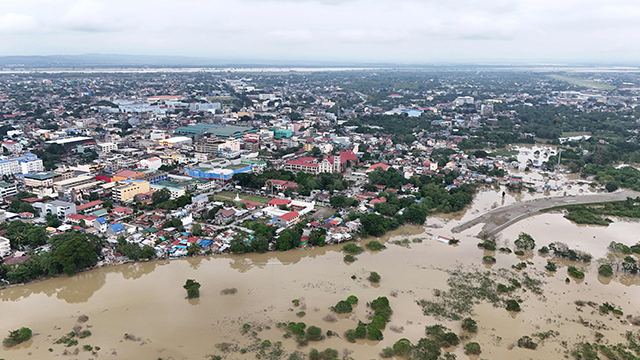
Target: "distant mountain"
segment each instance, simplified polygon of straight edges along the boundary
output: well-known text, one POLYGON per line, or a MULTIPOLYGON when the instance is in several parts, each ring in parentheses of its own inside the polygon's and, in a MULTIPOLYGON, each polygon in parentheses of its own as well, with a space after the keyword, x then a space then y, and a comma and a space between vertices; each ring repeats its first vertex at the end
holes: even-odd
POLYGON ((223 64, 211 59, 181 56, 158 56, 136 55, 94 54, 84 54, 82 55, 60 55, 38 56, 0 56, 0 67, 52 68, 59 67, 63 68, 74 67, 139 67, 143 66, 156 67, 186 67, 209 66, 219 66, 223 64))
POLYGON ((0 68, 90 68, 95 67, 99 68, 122 67, 173 67, 177 68, 186 67, 303 67, 315 67, 356 66, 360 67, 367 66, 387 66, 391 64, 349 64, 314 61, 294 62, 285 63, 281 61, 261 61, 217 60, 208 58, 181 56, 122 55, 113 54, 85 54, 81 55, 59 55, 37 56, 0 56, 0 68))

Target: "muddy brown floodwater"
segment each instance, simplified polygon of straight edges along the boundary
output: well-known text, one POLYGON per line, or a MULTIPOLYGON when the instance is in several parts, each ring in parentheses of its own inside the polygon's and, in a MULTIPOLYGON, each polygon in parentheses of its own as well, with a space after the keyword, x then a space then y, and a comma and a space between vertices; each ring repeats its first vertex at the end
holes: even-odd
MULTIPOLYGON (((455 235, 462 241, 456 247, 431 240, 434 235, 451 236, 450 228, 499 201, 499 190, 481 194, 467 212, 428 219, 426 226, 405 226, 379 239, 387 244, 385 251, 361 253, 353 264, 346 264, 338 246, 262 254, 212 256, 171 261, 130 264, 100 269, 0 291, 0 334, 26 325, 34 331, 33 339, 12 349, 0 348, 0 359, 47 359, 51 358, 94 359, 94 355, 82 349, 82 345, 100 346, 97 358, 132 359, 202 359, 208 354, 222 354, 215 345, 225 342, 244 347, 252 342, 250 335, 241 333, 244 322, 265 329, 257 334, 261 340, 282 341, 287 353, 297 350, 307 353, 312 348, 350 349, 354 359, 377 359, 381 350, 403 337, 415 342, 424 336, 425 326, 440 323, 460 333, 459 322, 437 320, 423 314, 416 300, 433 298, 434 289, 447 289, 447 270, 459 267, 486 270, 480 259, 486 253, 477 248, 479 225, 455 235), (278 322, 300 321, 342 334, 367 318, 366 303, 380 296, 388 296, 393 314, 380 342, 359 340, 354 345, 337 336, 299 348, 293 339, 283 339, 283 331, 275 328, 278 322), (92 335, 79 341, 79 353, 64 357, 62 352, 75 350, 53 343, 77 325, 90 330, 92 335), (339 316, 335 322, 325 321, 331 306, 350 295, 356 295, 361 301, 350 316, 339 316), (190 278, 202 283, 200 299, 186 300, 183 283, 190 278), (406 238, 424 240, 404 247, 387 242, 406 238), (380 284, 375 286, 366 279, 370 271, 377 271, 382 277, 380 284), (220 291, 236 287, 237 293, 224 295, 220 291), (77 317, 84 314, 90 319, 85 323, 78 323, 77 317), (135 340, 124 340, 124 334, 131 334, 135 340), (294 299, 301 300, 298 308, 291 303, 294 299), (295 314, 300 311, 307 313, 301 319, 295 314)), ((473 317, 478 321, 479 331, 472 339, 482 345, 482 359, 561 359, 567 351, 562 342, 566 340, 570 347, 580 341, 594 341, 594 330, 577 322, 580 318, 600 326, 600 331, 612 342, 621 341, 624 331, 636 329, 625 320, 601 315, 590 306, 576 311, 575 300, 615 303, 627 314, 636 316, 640 288, 635 277, 615 276, 611 279, 598 278, 596 261, 589 265, 576 264, 587 273, 584 281, 565 283, 567 262, 557 260, 559 269, 554 275, 543 270, 548 257, 531 254, 524 257, 488 251, 498 259, 491 269, 507 268, 526 259, 532 262, 525 271, 531 276, 544 281, 542 296, 522 292, 522 312, 514 315, 488 304, 476 305, 473 317), (519 337, 549 330, 559 331, 560 336, 543 341, 537 350, 524 350, 514 345, 519 337)), ((511 244, 520 231, 531 232, 539 246, 555 241, 562 241, 590 252, 597 258, 605 254, 608 243, 613 240, 633 245, 640 233, 640 223, 617 222, 606 228, 576 226, 558 214, 542 214, 519 222, 500 233, 499 246, 511 244)), ((255 359, 255 353, 231 352, 226 359, 255 359)), ((462 359, 468 358, 461 345, 449 350, 462 359)))

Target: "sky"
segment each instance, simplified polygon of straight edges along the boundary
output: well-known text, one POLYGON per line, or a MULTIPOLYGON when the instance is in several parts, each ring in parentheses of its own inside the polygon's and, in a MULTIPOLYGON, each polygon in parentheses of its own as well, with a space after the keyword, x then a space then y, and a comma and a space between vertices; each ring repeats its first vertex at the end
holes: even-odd
POLYGON ((288 63, 309 61, 377 63, 477 63, 492 64, 545 63, 549 64, 590 63, 640 65, 640 0, 278 0, 0 0, 0 55, 74 55, 92 53, 146 55, 181 55, 233 61, 279 61, 288 63))

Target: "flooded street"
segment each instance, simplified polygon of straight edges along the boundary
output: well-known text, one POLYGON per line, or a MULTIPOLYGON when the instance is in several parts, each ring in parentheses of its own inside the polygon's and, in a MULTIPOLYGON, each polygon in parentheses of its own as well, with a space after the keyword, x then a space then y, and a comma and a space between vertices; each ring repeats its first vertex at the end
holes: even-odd
MULTIPOLYGON (((207 354, 224 355, 215 345, 227 342, 246 349, 255 342, 251 332, 242 334, 243 323, 251 325, 260 340, 281 341, 285 350, 307 352, 312 348, 350 349, 353 359, 377 359, 381 350, 404 337, 415 343, 425 335, 425 326, 440 323, 460 334, 460 323, 423 315, 417 300, 434 298, 434 289, 447 290, 447 271, 459 267, 482 270, 506 268, 525 260, 532 262, 523 272, 542 281, 543 295, 522 292, 522 313, 513 314, 486 303, 476 306, 472 317, 478 321, 479 331, 472 339, 482 345, 482 359, 559 359, 579 341, 593 341, 593 327, 583 325, 580 319, 599 326, 599 330, 613 343, 621 340, 625 331, 637 329, 622 318, 605 315, 590 307, 577 310, 576 300, 614 303, 628 315, 639 316, 636 298, 640 296, 637 277, 615 275, 611 280, 598 277, 596 259, 606 255, 608 243, 615 240, 630 245, 639 241, 640 223, 616 221, 608 227, 577 226, 558 214, 536 215, 512 225, 498 234, 498 246, 512 246, 519 232, 531 233, 539 247, 557 241, 591 253, 595 260, 589 265, 575 264, 587 273, 582 281, 565 283, 569 262, 558 260, 558 273, 548 273, 543 267, 552 256, 543 257, 533 253, 522 256, 477 249, 479 225, 454 235, 461 243, 453 247, 433 240, 434 235, 451 236, 452 227, 502 202, 502 189, 480 192, 470 209, 460 213, 428 218, 425 226, 406 226, 388 234, 379 240, 387 244, 387 249, 377 252, 364 251, 351 265, 343 261, 342 245, 260 254, 215 256, 122 265, 0 290, 0 334, 26 325, 34 331, 33 339, 12 349, 2 348, 2 359, 46 359, 56 357, 74 359, 112 358, 117 359, 203 359, 207 354), (367 322, 367 303, 380 296, 388 296, 393 313, 381 342, 359 340, 354 345, 343 339, 344 332, 357 326, 359 320, 367 322), (278 322, 300 321, 340 334, 300 348, 292 338, 285 340, 283 330, 275 328, 278 322), (78 354, 62 356, 65 350, 74 350, 54 342, 78 325, 91 331, 92 335, 79 340, 78 354), (549 330, 559 331, 559 336, 542 341, 536 351, 514 346, 519 337, 549 330), (351 294, 361 299, 351 315, 334 316, 329 308, 351 294), (183 285, 188 278, 202 283, 200 299, 187 300, 183 285), (383 278, 378 285, 367 280, 370 271, 377 271, 383 278), (481 263, 484 255, 494 255, 498 263, 490 266, 481 263), (82 349, 82 345, 100 346, 96 356, 82 349), (400 246, 388 241, 423 239, 400 246), (86 324, 77 321, 79 315, 88 315, 86 324), (222 290, 236 288, 235 294, 222 294, 222 290), (301 303, 296 307, 291 301, 296 299, 301 303)), ((233 351, 226 354, 226 359, 256 359, 256 353, 233 351)), ((505 203, 543 196, 526 193, 505 195, 505 203)), ((449 350, 462 359, 468 359, 460 345, 449 350)))

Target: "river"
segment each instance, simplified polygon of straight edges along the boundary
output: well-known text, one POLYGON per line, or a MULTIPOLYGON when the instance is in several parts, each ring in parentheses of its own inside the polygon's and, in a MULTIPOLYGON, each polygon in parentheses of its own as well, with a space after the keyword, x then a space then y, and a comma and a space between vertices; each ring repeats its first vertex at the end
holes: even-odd
MULTIPOLYGON (((288 352, 296 350, 308 353, 311 348, 349 350, 353 359, 374 359, 383 348, 404 337, 414 342, 424 336, 424 326, 441 323, 459 333, 460 323, 436 320, 423 314, 416 300, 433 298, 434 289, 446 289, 447 270, 461 266, 468 269, 505 268, 527 259, 533 263, 526 271, 545 282, 543 296, 523 293, 523 311, 515 315, 487 304, 476 306, 474 316, 480 329, 474 340, 483 346, 482 358, 499 359, 531 358, 542 359, 561 358, 566 350, 561 341, 572 344, 583 338, 592 341, 593 330, 578 323, 579 317, 605 325, 600 331, 613 342, 621 339, 621 333, 634 328, 618 319, 602 316, 592 309, 576 312, 575 300, 610 301, 621 307, 626 314, 636 315, 636 300, 640 294, 637 278, 626 276, 603 279, 598 276, 596 261, 590 265, 576 264, 587 272, 584 281, 565 283, 567 262, 558 261, 559 269, 555 275, 543 270, 548 258, 532 254, 522 257, 477 249, 478 225, 454 236, 462 241, 454 247, 432 240, 434 235, 451 236, 451 227, 501 202, 501 190, 482 192, 464 213, 429 218, 425 226, 405 226, 380 238, 388 248, 379 252, 365 251, 353 264, 344 263, 340 245, 263 254, 225 255, 121 265, 0 290, 0 334, 26 325, 34 331, 33 339, 13 348, 2 348, 2 359, 49 359, 75 350, 53 342, 79 325, 91 331, 91 336, 80 340, 79 353, 63 358, 92 359, 97 357, 80 347, 86 344, 100 347, 97 358, 132 359, 201 359, 210 354, 222 354, 215 344, 226 342, 245 347, 252 343, 251 332, 242 335, 242 324, 249 323, 253 329, 262 328, 256 336, 263 340, 281 341, 288 352), (367 318, 367 302, 381 296, 389 297, 393 314, 380 342, 360 340, 354 345, 336 336, 299 348, 293 339, 283 339, 283 332, 275 327, 278 322, 300 321, 342 334, 367 318), (561 336, 547 340, 535 351, 513 347, 519 337, 551 329, 559 331, 561 336), (335 322, 326 321, 332 313, 328 308, 350 295, 356 295, 361 301, 350 316, 338 316, 335 322), (194 279, 202 284, 200 299, 187 300, 183 285, 187 279, 194 279), (388 240, 423 239, 406 247, 388 243, 388 240), (498 260, 494 266, 483 265, 480 258, 487 254, 493 254, 498 260), (382 277, 380 284, 372 284, 366 279, 370 271, 377 271, 382 277), (76 321, 81 314, 90 317, 86 324, 76 321), (234 295, 220 293, 229 288, 238 289, 234 295), (124 334, 130 334, 135 340, 124 340, 124 334), (301 302, 297 308, 291 301, 295 299, 301 302), (305 311, 304 318, 295 314, 305 311)), ((511 244, 520 231, 532 233, 539 247, 554 241, 563 241, 593 253, 596 258, 604 255, 611 239, 634 245, 640 224, 631 222, 616 222, 607 228, 576 226, 558 214, 543 214, 521 221, 499 234, 499 246, 511 244)), ((228 352, 226 359, 256 359, 255 353, 228 352)), ((462 345, 450 350, 461 359, 466 359, 462 345)), ((516 194, 506 196, 505 201, 515 201, 516 194)), ((544 195, 519 194, 527 198, 544 195)))

